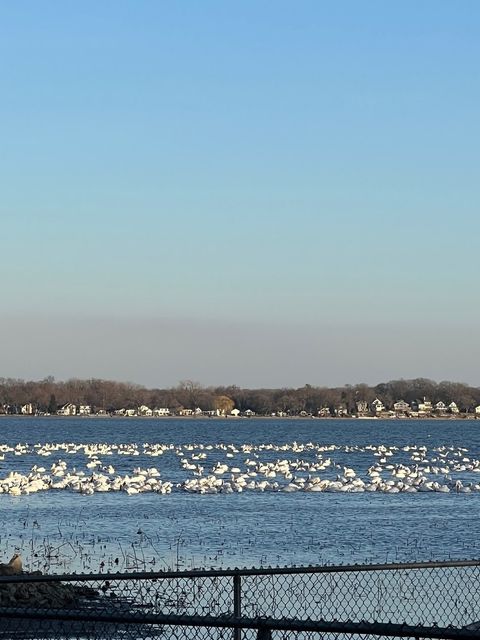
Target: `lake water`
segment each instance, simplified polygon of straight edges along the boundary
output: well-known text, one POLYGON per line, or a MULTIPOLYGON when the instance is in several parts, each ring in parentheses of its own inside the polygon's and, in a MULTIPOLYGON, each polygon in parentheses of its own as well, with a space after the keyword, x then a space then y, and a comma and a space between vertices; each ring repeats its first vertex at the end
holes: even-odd
POLYGON ((68 489, 54 489, 16 496, 5 493, 0 495, 1 514, 0 535, 3 562, 19 550, 26 568, 52 572, 182 568, 356 563, 476 558, 480 555, 480 491, 475 489, 480 477, 471 467, 480 459, 480 423, 475 421, 426 421, 243 419, 27 418, 7 417, 0 419, 4 459, 0 464, 0 484, 13 471, 26 474, 41 466, 48 472, 62 460, 68 471, 82 469, 86 476, 109 466, 115 469, 110 476, 133 476, 136 469, 157 469, 161 479, 172 483, 171 493, 148 492, 129 495, 123 490, 84 495, 68 489), (367 468, 383 463, 385 480, 391 476, 384 459, 392 466, 421 467, 426 476, 450 484, 451 492, 347 492, 281 491, 290 481, 279 475, 267 481, 279 485, 273 490, 246 490, 230 493, 192 493, 185 490, 185 482, 194 476, 183 464, 202 464, 204 478, 220 464, 229 465, 229 472, 218 476, 227 479, 233 466, 244 471, 288 459, 298 479, 323 478, 332 480, 346 469, 354 470, 356 478, 368 479, 367 468), (98 456, 99 467, 93 470, 85 465, 93 460, 80 445, 105 443, 110 452, 98 456), (466 493, 454 489, 456 481, 474 489, 466 493), (312 472, 312 465, 328 461, 329 467, 312 472), (150 455, 157 445, 166 445, 161 456, 150 455), (40 454, 47 444, 51 445, 49 457, 40 454), (449 473, 437 472, 447 464, 449 473))

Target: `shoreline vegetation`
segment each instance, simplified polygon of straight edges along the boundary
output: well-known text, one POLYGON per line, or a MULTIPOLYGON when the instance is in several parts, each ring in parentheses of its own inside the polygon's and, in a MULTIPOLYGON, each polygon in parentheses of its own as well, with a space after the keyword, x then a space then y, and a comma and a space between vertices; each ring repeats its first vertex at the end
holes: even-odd
POLYGON ((97 379, 70 379, 66 381, 57 381, 51 376, 38 381, 28 381, 12 378, 0 378, 0 416, 104 416, 157 418, 168 417, 206 417, 251 418, 255 417, 296 418, 346 418, 369 419, 407 418, 414 419, 472 419, 480 417, 480 388, 463 383, 444 381, 438 383, 425 378, 395 380, 372 386, 363 383, 338 387, 321 387, 307 384, 299 388, 259 389, 242 388, 235 385, 206 387, 192 380, 181 381, 177 386, 168 389, 148 388, 134 383, 97 379))
POLYGON ((473 413, 461 413, 457 414, 417 416, 405 415, 359 416, 354 414, 341 416, 291 415, 238 415, 210 415, 206 414, 180 415, 172 415, 148 416, 136 414, 132 416, 103 413, 79 414, 75 415, 43 414, 10 414, 0 413, 0 420, 13 417, 22 419, 43 418, 58 420, 68 417, 73 420, 97 419, 101 420, 115 418, 123 418, 127 419, 139 418, 152 421, 192 420, 207 419, 212 420, 221 419, 246 421, 283 419, 290 420, 307 420, 324 421, 341 419, 354 421, 359 420, 372 421, 397 419, 398 420, 435 421, 442 420, 460 421, 469 420, 480 420, 480 415, 473 413))

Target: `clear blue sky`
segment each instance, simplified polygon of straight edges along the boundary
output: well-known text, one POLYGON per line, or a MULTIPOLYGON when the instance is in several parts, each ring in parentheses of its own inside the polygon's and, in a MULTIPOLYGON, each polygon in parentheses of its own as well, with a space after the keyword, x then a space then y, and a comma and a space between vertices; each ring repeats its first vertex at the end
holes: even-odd
POLYGON ((421 376, 480 384, 478 271, 479 205, 480 4, 475 1, 310 1, 161 2, 153 1, 30 1, 0 5, 0 57, 2 96, 0 103, 1 249, 0 375, 38 378, 47 375, 128 379, 149 385, 170 386, 187 377, 206 384, 235 383, 246 386, 328 385, 421 376))

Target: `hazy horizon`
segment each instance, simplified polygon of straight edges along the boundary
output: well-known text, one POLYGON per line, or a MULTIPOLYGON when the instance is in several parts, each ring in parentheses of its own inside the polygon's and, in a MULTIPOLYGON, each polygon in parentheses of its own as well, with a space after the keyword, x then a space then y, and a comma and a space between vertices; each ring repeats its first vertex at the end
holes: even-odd
POLYGON ((0 6, 0 45, 4 98, 0 107, 2 197, 0 203, 2 225, 0 327, 1 377, 42 378, 99 377, 164 387, 189 378, 206 385, 236 384, 249 387, 330 386, 422 377, 479 385, 480 344, 475 338, 480 312, 477 290, 480 183, 477 179, 480 87, 476 62, 480 53, 480 4, 469 1, 456 5, 444 0, 387 4, 377 0, 334 2, 247 2, 158 3, 150 0, 71 4, 27 1, 0 6))
MULTIPOLYGON (((205 386, 235 385, 253 388, 299 387, 308 384, 329 387, 363 383, 372 385, 394 379, 428 378, 437 381, 446 380, 464 382, 477 387, 475 360, 480 354, 480 347, 475 346, 476 351, 457 354, 464 359, 472 355, 472 366, 467 377, 465 366, 455 363, 448 349, 438 346, 450 344, 452 327, 444 327, 433 332, 430 327, 416 328, 422 347, 415 346, 415 353, 404 348, 410 332, 409 328, 394 326, 387 331, 372 325, 358 326, 355 335, 349 335, 349 325, 331 325, 320 328, 307 324, 270 326, 266 323, 250 324, 209 320, 148 319, 127 317, 95 318, 86 316, 78 318, 4 318, 0 320, 1 335, 10 337, 2 352, 2 376, 38 379, 51 375, 60 380, 71 378, 99 378, 131 382, 151 387, 167 388, 187 379, 194 380, 205 386), (18 350, 28 353, 28 357, 18 361, 18 350), (371 352, 372 343, 381 356, 371 352)), ((468 330, 469 326, 457 328, 457 332, 468 330)))

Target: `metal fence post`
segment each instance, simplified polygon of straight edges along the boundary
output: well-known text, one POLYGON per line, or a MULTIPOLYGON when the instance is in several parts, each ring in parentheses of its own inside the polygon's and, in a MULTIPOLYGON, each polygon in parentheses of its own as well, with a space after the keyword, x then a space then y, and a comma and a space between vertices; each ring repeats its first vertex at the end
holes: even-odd
POLYGON ((259 627, 258 629, 257 636, 257 640, 272 640, 272 638, 271 629, 267 627, 259 627))
MULTIPOLYGON (((241 609, 241 578, 240 574, 235 574, 233 577, 233 610, 234 618, 240 618, 242 614, 241 609)), ((233 635, 233 640, 241 640, 242 632, 240 628, 235 628, 233 635)))

